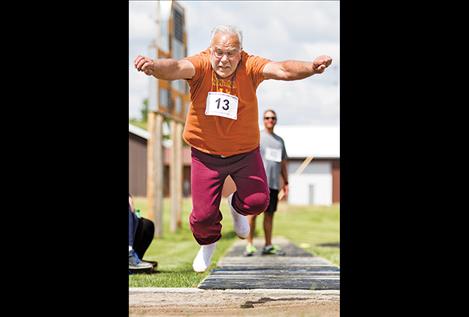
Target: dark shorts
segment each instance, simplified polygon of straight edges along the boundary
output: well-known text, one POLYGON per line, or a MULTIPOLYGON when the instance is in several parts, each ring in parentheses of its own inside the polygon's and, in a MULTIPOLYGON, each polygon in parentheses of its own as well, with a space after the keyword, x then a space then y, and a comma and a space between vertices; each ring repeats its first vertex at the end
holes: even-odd
POLYGON ((279 190, 274 190, 276 189, 269 188, 270 192, 270 196, 269 205, 265 212, 269 212, 272 213, 276 211, 277 209, 278 198, 279 190))

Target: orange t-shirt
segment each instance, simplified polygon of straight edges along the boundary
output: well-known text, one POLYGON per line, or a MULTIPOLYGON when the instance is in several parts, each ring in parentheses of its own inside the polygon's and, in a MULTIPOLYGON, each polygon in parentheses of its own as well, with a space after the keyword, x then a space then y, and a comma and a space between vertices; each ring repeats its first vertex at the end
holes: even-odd
POLYGON ((190 88, 191 101, 186 120, 183 137, 188 144, 201 151, 206 153, 227 156, 248 152, 254 150, 259 146, 260 138, 258 122, 258 106, 256 92, 257 87, 264 79, 262 72, 264 67, 270 60, 258 56, 250 55, 243 51, 237 69, 233 75, 226 79, 219 79, 213 70, 210 61, 210 52, 208 48, 196 55, 185 58, 195 66, 195 75, 188 81, 190 88), (226 93, 238 97, 238 104, 237 119, 233 120, 219 116, 213 116, 205 115, 206 101, 209 92, 217 91, 226 93))

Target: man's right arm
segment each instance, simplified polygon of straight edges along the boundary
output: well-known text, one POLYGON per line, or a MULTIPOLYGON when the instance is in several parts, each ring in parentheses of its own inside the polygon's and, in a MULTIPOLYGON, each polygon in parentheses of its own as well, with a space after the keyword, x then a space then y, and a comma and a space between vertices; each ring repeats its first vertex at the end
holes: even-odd
POLYGON ((160 59, 154 60, 150 58, 143 56, 138 55, 134 62, 135 67, 138 71, 142 71, 149 76, 153 76, 159 79, 167 80, 190 79, 195 75, 195 68, 191 62, 185 59, 178 60, 172 59, 160 59))
POLYGON ((319 74, 323 73, 326 68, 332 63, 332 58, 326 55, 321 55, 312 62, 301 61, 293 60, 289 60, 280 62, 276 62, 272 61, 266 64, 263 70, 263 74, 265 79, 283 80, 288 81, 303 79, 311 76, 315 74, 319 74))

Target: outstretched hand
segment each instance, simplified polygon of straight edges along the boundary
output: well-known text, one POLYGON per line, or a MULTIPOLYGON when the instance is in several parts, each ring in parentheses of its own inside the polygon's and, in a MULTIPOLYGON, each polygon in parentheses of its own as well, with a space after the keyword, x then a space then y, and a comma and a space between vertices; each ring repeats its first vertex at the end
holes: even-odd
POLYGON ((135 67, 138 71, 142 71, 147 75, 153 75, 154 71, 155 65, 154 61, 151 58, 139 55, 134 61, 134 65, 135 67))
POLYGON ((313 61, 313 68, 315 73, 323 73, 326 68, 332 63, 332 59, 330 56, 324 55, 322 55, 318 57, 313 61))

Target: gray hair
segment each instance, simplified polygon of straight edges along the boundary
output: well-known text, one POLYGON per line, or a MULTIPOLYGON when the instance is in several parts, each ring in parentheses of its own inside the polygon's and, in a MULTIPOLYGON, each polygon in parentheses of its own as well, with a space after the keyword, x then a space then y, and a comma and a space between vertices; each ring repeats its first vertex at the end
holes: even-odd
POLYGON ((238 27, 231 25, 218 25, 211 30, 211 35, 210 42, 211 44, 216 33, 223 33, 234 34, 237 36, 240 43, 240 47, 242 50, 243 46, 242 44, 243 40, 243 37, 242 32, 238 27))

